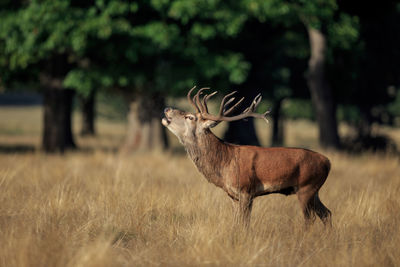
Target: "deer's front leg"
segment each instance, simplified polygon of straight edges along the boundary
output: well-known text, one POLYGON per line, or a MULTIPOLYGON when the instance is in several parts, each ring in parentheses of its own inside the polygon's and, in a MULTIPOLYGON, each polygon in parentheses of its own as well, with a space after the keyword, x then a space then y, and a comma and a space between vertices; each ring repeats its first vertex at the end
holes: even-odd
POLYGON ((250 221, 253 199, 252 197, 246 194, 241 194, 238 200, 233 200, 234 210, 234 219, 236 224, 248 228, 250 224, 250 221))

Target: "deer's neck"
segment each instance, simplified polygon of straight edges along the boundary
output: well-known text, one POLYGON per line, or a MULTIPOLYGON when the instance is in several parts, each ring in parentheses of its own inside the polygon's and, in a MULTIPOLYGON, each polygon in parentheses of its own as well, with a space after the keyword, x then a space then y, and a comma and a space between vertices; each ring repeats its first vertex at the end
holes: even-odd
POLYGON ((189 142, 184 144, 186 150, 189 156, 197 167, 200 172, 204 175, 206 179, 218 186, 222 187, 222 177, 224 169, 230 162, 232 158, 232 148, 226 144, 217 137, 209 130, 208 130, 198 136, 193 142, 189 142))

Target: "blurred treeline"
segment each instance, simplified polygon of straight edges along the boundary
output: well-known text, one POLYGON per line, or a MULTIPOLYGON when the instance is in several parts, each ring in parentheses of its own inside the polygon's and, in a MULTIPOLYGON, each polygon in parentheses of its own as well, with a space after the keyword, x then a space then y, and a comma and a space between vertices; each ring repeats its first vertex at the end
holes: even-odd
MULTIPOLYGON (((71 127, 71 111, 74 98, 78 97, 84 118, 82 134, 94 134, 94 127, 96 95, 100 93, 117 94, 130 104, 128 135, 125 149, 155 149, 168 147, 165 131, 159 122, 167 97, 183 97, 192 85, 209 86, 224 93, 237 89, 249 102, 260 91, 267 101, 262 107, 271 106, 273 126, 272 144, 283 145, 283 116, 310 117, 319 124, 319 140, 322 147, 337 148, 349 145, 338 136, 338 118, 353 126, 357 133, 351 141, 367 147, 374 143, 373 124, 397 125, 400 114, 400 3, 396 1, 364 2, 339 0, 150 0, 146 1, 100 0, 87 1, 77 0, 1 0, 0 5, 0 86, 2 91, 27 88, 41 92, 44 98, 44 116, 43 147, 45 151, 62 151, 75 145, 71 127)), ((224 138, 229 141, 251 144, 258 144, 252 120, 230 123, 224 138)))

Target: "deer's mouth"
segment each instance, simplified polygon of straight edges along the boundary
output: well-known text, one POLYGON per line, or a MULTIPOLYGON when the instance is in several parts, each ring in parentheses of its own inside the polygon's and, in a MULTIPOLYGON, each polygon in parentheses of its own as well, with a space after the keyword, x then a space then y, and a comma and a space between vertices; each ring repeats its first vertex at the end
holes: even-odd
POLYGON ((171 123, 172 119, 173 118, 167 117, 169 116, 165 114, 165 116, 162 120, 162 124, 165 126, 167 126, 171 123))

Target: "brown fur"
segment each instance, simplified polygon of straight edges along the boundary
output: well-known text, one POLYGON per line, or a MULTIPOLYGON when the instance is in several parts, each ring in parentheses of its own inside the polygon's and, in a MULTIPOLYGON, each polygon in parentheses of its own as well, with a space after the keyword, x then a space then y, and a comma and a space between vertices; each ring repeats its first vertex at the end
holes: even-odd
POLYGON ((247 225, 249 223, 252 203, 256 197, 273 193, 279 193, 287 195, 297 194, 306 222, 312 222, 316 215, 325 223, 330 223, 330 211, 323 205, 318 196, 318 191, 325 181, 330 170, 330 161, 324 156, 314 151, 297 148, 265 148, 253 146, 243 146, 226 143, 215 136, 208 128, 203 126, 207 123, 198 116, 185 124, 180 120, 190 114, 175 110, 167 110, 166 115, 170 120, 163 119, 163 124, 174 132, 182 142, 189 156, 200 171, 208 181, 223 189, 234 201, 237 211, 237 219, 247 225))

